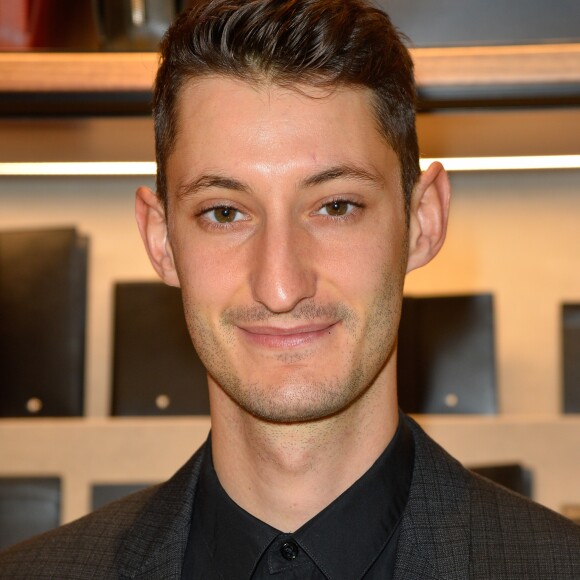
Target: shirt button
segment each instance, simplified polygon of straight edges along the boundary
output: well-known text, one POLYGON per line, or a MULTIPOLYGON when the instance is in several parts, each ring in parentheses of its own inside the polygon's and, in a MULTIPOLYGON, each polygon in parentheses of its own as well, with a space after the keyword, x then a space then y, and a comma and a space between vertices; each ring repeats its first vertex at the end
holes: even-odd
POLYGON ((297 557, 299 549, 297 545, 294 541, 287 541, 281 546, 280 551, 282 555, 285 559, 289 561, 293 560, 297 557))

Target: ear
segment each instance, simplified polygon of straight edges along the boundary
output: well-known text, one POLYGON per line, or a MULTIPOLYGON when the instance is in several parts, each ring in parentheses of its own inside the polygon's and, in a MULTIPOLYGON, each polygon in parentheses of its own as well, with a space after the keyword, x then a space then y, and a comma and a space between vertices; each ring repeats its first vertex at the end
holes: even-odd
POLYGON ((447 173, 439 162, 433 162, 421 176, 412 194, 409 233, 409 251, 407 267, 407 273, 426 264, 436 256, 442 246, 446 236, 450 198, 450 185, 447 173))
POLYGON ((175 266, 172 247, 168 235, 167 223, 163 206, 157 195, 151 189, 142 186, 137 189, 136 193, 135 210, 138 227, 140 233, 153 268, 165 283, 171 286, 180 286, 175 266))

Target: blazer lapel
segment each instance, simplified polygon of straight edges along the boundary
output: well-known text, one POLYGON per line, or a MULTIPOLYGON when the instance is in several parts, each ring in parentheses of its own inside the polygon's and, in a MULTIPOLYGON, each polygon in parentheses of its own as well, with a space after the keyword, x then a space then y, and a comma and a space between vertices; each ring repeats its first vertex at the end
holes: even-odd
POLYGON ((131 528, 119 550, 119 568, 123 578, 145 580, 180 580, 182 567, 191 521, 194 497, 204 451, 205 444, 195 454, 171 479, 157 488, 140 515, 131 528))
POLYGON ((407 506, 402 519, 394 578, 398 580, 436 580, 464 579, 469 577, 470 536, 470 495, 467 474, 463 467, 425 434, 413 420, 406 418, 414 435, 415 447, 415 461, 412 482, 407 506))

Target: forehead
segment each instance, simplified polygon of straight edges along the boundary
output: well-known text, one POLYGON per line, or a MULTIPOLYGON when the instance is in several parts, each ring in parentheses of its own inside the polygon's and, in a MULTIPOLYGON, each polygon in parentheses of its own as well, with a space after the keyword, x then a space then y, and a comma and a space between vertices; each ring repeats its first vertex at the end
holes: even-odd
POLYGON ((281 170, 290 165, 307 170, 308 166, 347 163, 370 165, 385 178, 387 173, 399 175, 398 161, 393 151, 380 132, 373 105, 373 95, 369 89, 354 87, 317 88, 306 85, 284 87, 267 81, 251 83, 225 76, 212 76, 190 80, 181 90, 178 101, 176 141, 167 167, 170 189, 175 177, 186 169, 190 172, 200 170, 241 169, 261 164, 272 171, 281 170))
POLYGON ((336 86, 328 88, 302 84, 282 86, 266 79, 254 82, 247 81, 225 76, 207 76, 189 80, 182 88, 178 98, 177 119, 180 126, 188 123, 192 116, 207 123, 219 121, 223 124, 230 124, 234 130, 237 124, 266 122, 267 118, 283 116, 295 122, 295 112, 302 116, 313 114, 325 122, 356 117, 363 126, 372 125, 377 127, 372 92, 365 87, 336 86))

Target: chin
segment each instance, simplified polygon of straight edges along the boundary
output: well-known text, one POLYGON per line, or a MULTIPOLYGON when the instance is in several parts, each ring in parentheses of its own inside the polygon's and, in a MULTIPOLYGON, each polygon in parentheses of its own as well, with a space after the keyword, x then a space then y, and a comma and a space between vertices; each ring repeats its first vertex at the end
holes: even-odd
POLYGON ((284 384, 263 383, 243 384, 239 382, 235 385, 222 384, 222 388, 239 407, 254 417, 266 422, 280 424, 299 423, 323 420, 338 414, 350 406, 358 397, 361 391, 361 381, 350 377, 346 379, 336 379, 322 381, 310 378, 306 380, 296 381, 288 381, 284 384))

